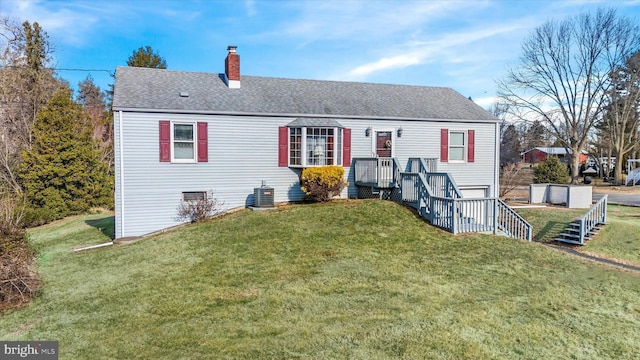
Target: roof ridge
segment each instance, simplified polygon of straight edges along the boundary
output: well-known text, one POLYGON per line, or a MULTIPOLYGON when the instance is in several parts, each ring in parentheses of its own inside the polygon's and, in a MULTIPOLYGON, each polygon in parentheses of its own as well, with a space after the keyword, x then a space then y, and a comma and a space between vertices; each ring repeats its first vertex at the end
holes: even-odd
MULTIPOLYGON (((381 82, 368 82, 348 80, 321 79, 299 78, 277 77, 250 75, 241 75, 241 78, 260 79, 291 81, 300 81, 317 82, 330 83, 330 82, 342 84, 367 84, 379 86, 388 86, 426 88, 437 89, 445 89, 455 91, 453 88, 444 86, 419 85, 415 84, 397 84, 381 82)), ((123 68, 135 69, 137 71, 141 70, 146 71, 159 71, 189 74, 204 74, 214 76, 223 76, 224 72, 220 73, 201 71, 192 71, 169 69, 164 69, 143 67, 123 66, 117 66, 116 69, 123 68)))

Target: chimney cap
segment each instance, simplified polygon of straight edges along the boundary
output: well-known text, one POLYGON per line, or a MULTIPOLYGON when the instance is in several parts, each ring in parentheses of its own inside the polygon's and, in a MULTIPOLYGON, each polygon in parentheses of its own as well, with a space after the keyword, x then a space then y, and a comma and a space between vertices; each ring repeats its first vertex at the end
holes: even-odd
POLYGON ((231 45, 229 46, 228 46, 227 50, 230 52, 235 53, 237 48, 237 46, 231 45))

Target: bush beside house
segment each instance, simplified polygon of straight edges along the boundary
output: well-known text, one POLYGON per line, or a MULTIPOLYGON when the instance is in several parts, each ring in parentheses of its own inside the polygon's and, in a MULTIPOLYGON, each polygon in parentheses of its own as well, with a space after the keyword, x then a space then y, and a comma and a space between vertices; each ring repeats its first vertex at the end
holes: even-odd
POLYGON ((301 176, 301 187, 302 189, 312 201, 325 202, 340 194, 342 191, 348 184, 344 179, 344 168, 340 166, 323 166, 304 169, 301 176))

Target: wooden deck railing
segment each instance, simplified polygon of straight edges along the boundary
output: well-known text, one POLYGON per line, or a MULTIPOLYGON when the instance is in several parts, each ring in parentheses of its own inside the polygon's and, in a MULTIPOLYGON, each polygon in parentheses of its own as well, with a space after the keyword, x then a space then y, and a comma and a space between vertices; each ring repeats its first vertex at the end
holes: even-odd
POLYGON ((437 172, 437 168, 438 158, 408 158, 408 164, 406 170, 407 173, 421 173, 426 174, 432 172, 437 172))
POLYGON ((523 218, 501 200, 497 198, 497 209, 496 226, 498 230, 503 232, 507 235, 514 238, 530 241, 532 241, 532 226, 523 218))
POLYGON ((417 209, 420 215, 431 222, 430 211, 432 198, 434 197, 424 175, 419 173, 401 173, 401 187, 402 201, 417 209))
POLYGON ((367 186, 371 186, 381 188, 388 188, 395 187, 400 177, 400 166, 398 161, 396 158, 386 157, 380 157, 376 158, 354 158, 354 178, 356 185, 367 186))
POLYGON ((607 201, 608 195, 606 194, 596 202, 582 217, 578 219, 579 227, 579 236, 580 236, 578 241, 580 245, 584 245, 586 236, 592 231, 599 225, 606 224, 607 216, 607 201))
POLYGON ((500 200, 496 198, 463 198, 460 190, 449 173, 429 171, 435 169, 435 161, 431 159, 413 158, 409 159, 407 172, 400 172, 399 162, 393 158, 361 158, 355 160, 355 185, 382 187, 400 186, 402 201, 417 209, 419 214, 426 219, 433 225, 449 231, 455 234, 470 232, 502 232, 508 236, 531 241, 531 225, 500 200))
POLYGON ((636 183, 640 182, 640 167, 636 169, 632 170, 628 173, 625 184, 627 186, 632 185, 630 186, 634 186, 637 184, 636 183))
POLYGON ((430 187, 435 196, 441 197, 452 198, 463 198, 460 189, 459 189, 449 173, 435 172, 426 174, 427 183, 430 187))
MULTIPOLYGON (((401 173, 402 200, 417 209, 419 213, 433 225, 454 233, 481 232, 492 232, 497 233, 502 232, 506 235, 515 238, 531 241, 532 237, 532 226, 498 198, 472 198, 466 199, 458 197, 437 196, 430 185, 425 174, 417 173, 401 173)), ((438 179, 443 177, 432 177, 438 179)), ((456 193, 452 189, 451 193, 456 193)))

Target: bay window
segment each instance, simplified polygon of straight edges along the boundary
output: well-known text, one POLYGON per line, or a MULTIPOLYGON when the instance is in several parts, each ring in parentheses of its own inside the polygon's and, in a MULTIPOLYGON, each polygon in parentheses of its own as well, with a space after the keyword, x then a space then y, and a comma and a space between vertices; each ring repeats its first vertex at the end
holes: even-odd
POLYGON ((298 167, 308 167, 334 165, 350 166, 351 130, 344 128, 335 121, 327 121, 321 122, 314 119, 298 119, 284 127, 280 127, 279 134, 279 166, 298 167))

